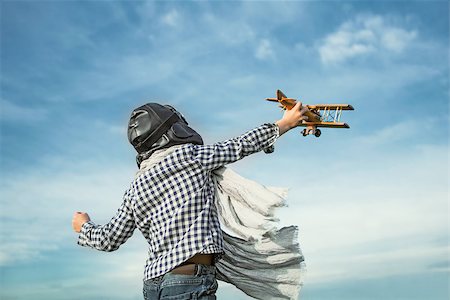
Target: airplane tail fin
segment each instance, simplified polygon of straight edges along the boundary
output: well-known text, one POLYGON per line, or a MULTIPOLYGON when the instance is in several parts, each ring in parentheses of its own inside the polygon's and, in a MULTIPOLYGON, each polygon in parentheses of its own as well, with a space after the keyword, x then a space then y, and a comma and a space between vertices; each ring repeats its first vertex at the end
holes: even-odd
POLYGON ((282 100, 283 98, 287 98, 287 97, 281 90, 277 90, 277 98, 278 100, 282 100))

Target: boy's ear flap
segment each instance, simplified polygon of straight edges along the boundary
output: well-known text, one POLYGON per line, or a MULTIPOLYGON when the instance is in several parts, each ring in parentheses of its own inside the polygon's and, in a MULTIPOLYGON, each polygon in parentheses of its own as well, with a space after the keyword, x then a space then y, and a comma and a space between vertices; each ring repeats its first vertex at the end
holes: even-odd
POLYGON ((181 139, 185 139, 193 136, 195 132, 187 126, 183 126, 183 125, 179 123, 175 123, 174 125, 173 123, 171 130, 175 136, 181 139))

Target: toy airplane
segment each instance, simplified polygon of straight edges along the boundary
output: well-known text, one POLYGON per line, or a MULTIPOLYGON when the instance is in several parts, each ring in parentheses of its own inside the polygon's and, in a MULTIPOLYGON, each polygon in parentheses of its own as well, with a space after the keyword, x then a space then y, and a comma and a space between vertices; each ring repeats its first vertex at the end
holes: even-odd
MULTIPOLYGON (((322 134, 318 127, 341 128, 350 128, 347 123, 340 122, 340 118, 343 110, 355 110, 350 104, 319 104, 315 105, 305 105, 309 110, 305 114, 309 119, 298 126, 302 126, 307 127, 300 132, 305 136, 313 133, 317 138, 322 134)), ((297 102, 296 99, 291 98, 287 98, 283 91, 277 90, 277 98, 266 98, 266 100, 271 101, 278 102, 283 109, 291 110, 297 102)))

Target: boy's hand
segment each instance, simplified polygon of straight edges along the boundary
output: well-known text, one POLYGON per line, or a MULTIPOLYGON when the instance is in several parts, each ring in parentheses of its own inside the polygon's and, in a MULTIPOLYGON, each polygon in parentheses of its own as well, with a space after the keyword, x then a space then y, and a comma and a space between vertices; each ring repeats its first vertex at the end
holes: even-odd
POLYGON ((72 222, 72 226, 75 232, 79 233, 81 230, 82 225, 87 222, 90 221, 90 218, 88 214, 87 213, 79 212, 75 212, 73 216, 72 222))
POLYGON ((275 124, 278 125, 280 134, 281 135, 293 128, 297 127, 299 125, 304 121, 308 120, 308 117, 304 115, 308 110, 307 106, 303 107, 301 102, 297 102, 295 106, 291 109, 285 111, 283 118, 276 122, 275 124))

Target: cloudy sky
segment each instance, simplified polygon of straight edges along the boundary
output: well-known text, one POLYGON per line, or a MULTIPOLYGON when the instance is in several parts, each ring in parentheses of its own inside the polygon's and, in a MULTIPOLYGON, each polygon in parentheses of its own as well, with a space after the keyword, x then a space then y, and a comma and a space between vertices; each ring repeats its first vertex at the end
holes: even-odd
MULTIPOLYGON (((74 211, 88 211, 95 222, 103 224, 112 217, 135 173, 134 151, 126 140, 126 125, 131 110, 149 100, 169 103, 178 108, 209 143, 233 137, 260 124, 277 120, 283 113, 263 98, 274 96, 276 88, 306 103, 351 103, 356 110, 343 115, 351 130, 324 129, 320 138, 302 137, 296 129, 280 138, 272 155, 258 154, 229 166, 243 175, 266 185, 289 187, 289 207, 279 210, 282 223, 300 226, 300 243, 309 269, 300 299, 447 299, 449 268, 448 226, 449 34, 449 5, 447 1, 373 1, 241 2, 39 1, 1 1, 1 81, 0 116, 1 131, 0 268, 2 299, 123 299, 142 299, 141 283, 147 243, 138 232, 115 253, 102 253, 77 246, 70 222, 74 211)), ((218 299, 250 299, 229 285, 221 284, 218 299)))

